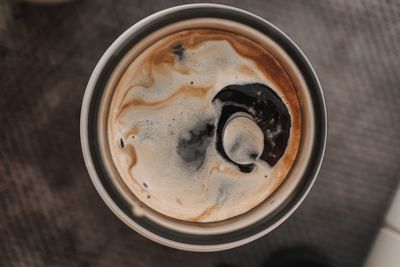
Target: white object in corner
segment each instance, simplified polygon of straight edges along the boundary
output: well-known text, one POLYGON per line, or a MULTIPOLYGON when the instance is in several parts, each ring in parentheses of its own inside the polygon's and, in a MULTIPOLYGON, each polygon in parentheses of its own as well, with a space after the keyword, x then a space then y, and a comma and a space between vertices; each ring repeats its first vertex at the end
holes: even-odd
POLYGON ((400 267, 400 186, 385 220, 385 224, 380 231, 375 241, 364 267, 400 267))

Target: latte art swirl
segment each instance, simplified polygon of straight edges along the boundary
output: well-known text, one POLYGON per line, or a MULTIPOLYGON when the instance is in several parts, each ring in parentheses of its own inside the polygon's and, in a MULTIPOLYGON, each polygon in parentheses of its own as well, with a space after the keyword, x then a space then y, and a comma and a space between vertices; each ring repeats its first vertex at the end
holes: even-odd
POLYGON ((135 196, 152 209, 167 216, 186 221, 207 222, 224 220, 243 213, 253 208, 264 200, 277 188, 287 175, 295 159, 300 140, 301 118, 299 102, 293 85, 288 75, 275 58, 264 48, 250 39, 231 33, 218 30, 198 29, 178 32, 162 39, 150 46, 132 61, 121 77, 113 95, 108 120, 108 141, 114 164, 120 176, 135 196))

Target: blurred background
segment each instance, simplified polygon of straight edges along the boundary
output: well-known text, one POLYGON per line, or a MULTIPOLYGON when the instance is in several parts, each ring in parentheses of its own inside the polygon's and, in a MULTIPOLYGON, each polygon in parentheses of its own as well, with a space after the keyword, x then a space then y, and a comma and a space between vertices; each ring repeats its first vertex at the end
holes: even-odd
POLYGON ((119 221, 100 199, 92 184, 85 167, 80 147, 79 130, 80 107, 86 84, 95 65, 108 46, 128 27, 152 13, 168 7, 189 2, 176 0, 117 1, 99 0, 78 0, 52 6, 34 5, 17 1, 1 0, 0 5, 0 266, 163 266, 217 266, 222 263, 251 267, 261 266, 268 256, 282 248, 297 246, 312 247, 326 255, 333 266, 348 267, 361 266, 382 223, 400 178, 400 2, 375 0, 332 0, 326 1, 294 0, 256 0, 212 1, 246 9, 270 21, 287 33, 303 50, 314 66, 321 81, 327 102, 329 121, 328 141, 325 159, 317 181, 307 198, 296 212, 276 230, 261 239, 236 249, 206 254, 179 251, 159 245, 142 237, 119 221))

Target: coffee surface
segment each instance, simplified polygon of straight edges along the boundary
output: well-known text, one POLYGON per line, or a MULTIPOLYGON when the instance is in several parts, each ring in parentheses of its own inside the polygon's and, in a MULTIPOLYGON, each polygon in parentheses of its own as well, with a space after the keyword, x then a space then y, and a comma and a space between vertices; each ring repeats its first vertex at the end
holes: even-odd
POLYGON ((261 45, 245 37, 225 31, 206 29, 195 29, 175 33, 158 41, 146 49, 132 61, 119 80, 112 98, 108 119, 108 141, 114 164, 124 182, 139 200, 151 208, 167 216, 187 221, 202 222, 220 221, 243 213, 253 208, 263 201, 277 188, 287 175, 295 159, 300 140, 301 120, 300 107, 295 88, 288 75, 271 53, 261 45))

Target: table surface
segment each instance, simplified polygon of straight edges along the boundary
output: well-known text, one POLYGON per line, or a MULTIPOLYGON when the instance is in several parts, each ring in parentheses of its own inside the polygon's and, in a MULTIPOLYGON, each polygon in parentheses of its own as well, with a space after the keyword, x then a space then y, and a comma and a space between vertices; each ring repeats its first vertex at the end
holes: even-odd
POLYGON ((242 247, 221 252, 203 254, 179 251, 159 245, 140 236, 119 221, 104 204, 93 187, 85 168, 80 148, 79 127, 80 106, 87 81, 98 59, 115 38, 131 25, 153 12, 189 1, 145 0, 95 1, 83 0, 49 7, 24 4, 14 1, 0 1, 0 261, 1 266, 160 266, 218 266, 221 262, 240 266, 261 266, 267 256, 283 247, 310 246, 324 253, 335 266, 348 267, 361 266, 399 181, 400 165, 400 1, 333 0, 327 1, 290 0, 256 1, 247 0, 217 1, 249 10, 269 20, 283 30, 298 43, 315 67, 324 89, 329 115, 329 132, 325 160, 316 183, 301 207, 281 226, 263 238, 242 247))

